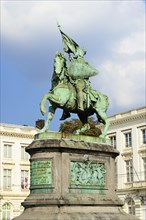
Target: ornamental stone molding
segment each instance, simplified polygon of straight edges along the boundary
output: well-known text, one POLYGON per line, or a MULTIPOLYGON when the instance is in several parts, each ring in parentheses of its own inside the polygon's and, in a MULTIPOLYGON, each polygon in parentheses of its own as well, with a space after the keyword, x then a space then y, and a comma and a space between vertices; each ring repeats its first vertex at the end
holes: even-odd
POLYGON ((145 158, 146 156, 146 144, 142 145, 141 145, 138 151, 139 155, 143 158, 145 158))
POLYGON ((134 112, 136 113, 132 113, 132 111, 128 113, 128 112, 126 113, 125 111, 125 115, 123 112, 123 114, 119 114, 114 116, 108 117, 110 122, 110 126, 112 126, 122 124, 133 121, 143 119, 145 119, 146 115, 146 111, 145 108, 141 109, 144 111, 140 112, 140 110, 136 109, 138 110, 134 112))
POLYGON ((121 153, 121 155, 125 161, 128 160, 132 159, 133 153, 132 149, 130 148, 126 148, 122 150, 124 151, 121 153))
POLYGON ((10 163, 8 163, 2 162, 2 167, 5 169, 12 169, 15 165, 15 163, 14 162, 10 163))
POLYGON ((33 139, 34 137, 34 135, 30 134, 21 133, 13 132, 4 131, 0 131, 0 135, 3 136, 15 137, 20 138, 24 138, 33 139))

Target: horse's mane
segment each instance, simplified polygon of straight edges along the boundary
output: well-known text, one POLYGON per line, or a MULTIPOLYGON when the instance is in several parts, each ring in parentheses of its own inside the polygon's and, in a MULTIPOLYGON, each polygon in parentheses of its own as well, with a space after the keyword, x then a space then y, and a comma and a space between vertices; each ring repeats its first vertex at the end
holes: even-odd
MULTIPOLYGON (((63 56, 62 58, 63 60, 60 73, 58 73, 60 74, 56 73, 56 69, 54 64, 54 71, 52 77, 52 81, 51 79, 52 83, 52 89, 54 89, 59 83, 63 83, 65 84, 69 83, 69 79, 68 70, 66 62, 66 60, 63 56)), ((56 55, 55 60, 57 56, 59 57, 61 56, 56 55)))

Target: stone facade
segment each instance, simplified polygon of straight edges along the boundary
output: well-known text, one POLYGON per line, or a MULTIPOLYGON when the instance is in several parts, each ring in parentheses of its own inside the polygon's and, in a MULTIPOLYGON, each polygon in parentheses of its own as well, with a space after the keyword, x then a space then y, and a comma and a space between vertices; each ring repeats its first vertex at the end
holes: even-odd
POLYGON ((0 128, 0 219, 11 219, 18 215, 22 212, 24 208, 20 205, 29 194, 29 177, 30 169, 29 154, 25 152, 25 148, 31 143, 33 138, 37 131, 34 127, 5 124, 0 123, 0 128))
POLYGON ((146 107, 142 107, 140 108, 134 109, 130 111, 121 113, 109 117, 110 122, 110 126, 109 130, 108 135, 111 139, 113 147, 120 151, 120 155, 117 157, 116 162, 117 166, 116 171, 117 193, 119 197, 124 203, 124 210, 128 213, 132 213, 139 217, 142 220, 146 219, 146 159, 146 107))

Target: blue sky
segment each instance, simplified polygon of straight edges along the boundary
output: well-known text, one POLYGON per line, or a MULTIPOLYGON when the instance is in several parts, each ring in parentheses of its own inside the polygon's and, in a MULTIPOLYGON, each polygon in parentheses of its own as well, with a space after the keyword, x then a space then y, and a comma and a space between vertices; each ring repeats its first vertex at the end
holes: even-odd
MULTIPOLYGON (((53 62, 56 51, 62 51, 62 40, 56 24, 57 19, 61 25, 62 30, 88 52, 85 58, 89 63, 100 71, 98 76, 90 78, 92 87, 108 96, 110 100, 110 105, 107 114, 110 115, 125 111, 145 105, 145 5, 145 1, 138 0, 116 1, 34 1, 3 1, 1 3, 1 122, 14 124, 35 126, 35 121, 40 118, 46 118, 41 115, 39 108, 39 104, 43 96, 51 87, 50 82, 53 71, 53 62)), ((58 131, 60 123, 59 118, 61 117, 62 111, 58 109, 50 126, 50 130, 58 131)))

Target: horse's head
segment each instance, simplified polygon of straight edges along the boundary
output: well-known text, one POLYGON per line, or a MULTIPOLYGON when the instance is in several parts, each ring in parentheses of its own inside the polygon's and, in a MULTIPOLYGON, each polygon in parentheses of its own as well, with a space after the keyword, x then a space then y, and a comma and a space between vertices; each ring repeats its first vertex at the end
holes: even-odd
POLYGON ((62 71, 65 66, 66 68, 66 60, 63 53, 59 52, 56 52, 55 58, 54 61, 54 69, 56 74, 60 74, 62 71))
POLYGON ((64 54, 60 52, 56 52, 55 58, 54 61, 54 72, 52 78, 52 89, 58 85, 58 83, 59 83, 63 82, 66 78, 65 73, 66 75, 67 70, 67 66, 66 61, 64 54))

